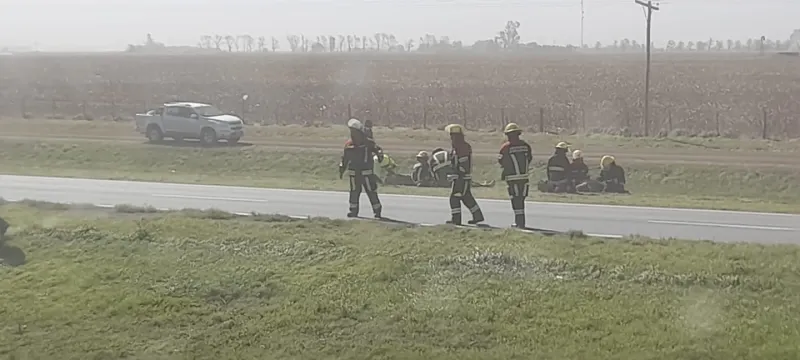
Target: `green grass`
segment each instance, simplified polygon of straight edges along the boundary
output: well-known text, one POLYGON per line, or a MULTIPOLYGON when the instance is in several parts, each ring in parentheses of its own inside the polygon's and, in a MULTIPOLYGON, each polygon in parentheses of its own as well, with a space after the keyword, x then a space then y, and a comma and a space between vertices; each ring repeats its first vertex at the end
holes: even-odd
MULTIPOLYGON (((347 190, 346 182, 338 179, 339 154, 327 152, 276 150, 264 147, 198 149, 136 144, 40 142, 2 141, 0 145, 0 157, 4 173, 13 174, 78 177, 252 186, 322 190, 347 190)), ((530 200, 719 209, 800 213, 800 171, 791 169, 712 166, 647 164, 639 162, 628 164, 621 157, 620 164, 626 168, 629 179, 629 188, 634 194, 630 196, 598 195, 560 195, 533 193, 530 200)), ((476 161, 476 178, 485 180, 498 179, 500 173, 493 156, 477 156, 476 161)), ((410 187, 384 186, 381 191, 388 193, 432 195, 447 195, 447 189, 421 189, 410 187)), ((499 184, 493 188, 474 190, 479 197, 507 199, 505 187, 499 184)), ((413 154, 393 153, 394 157, 404 169, 410 168, 413 154)), ((535 179, 545 177, 541 158, 534 174, 535 179)))
POLYGON ((388 227, 372 222, 331 220, 295 221, 267 217, 257 221, 213 212, 138 213, 66 208, 37 203, 0 205, 0 215, 14 225, 9 243, 26 251, 29 263, 18 268, 0 267, 0 357, 8 359, 437 359, 795 359, 800 351, 800 296, 800 247, 634 239, 608 241, 579 237, 538 237, 510 231, 470 231, 445 227, 427 228, 388 227))
MULTIPOLYGON (((526 132, 525 137, 537 151, 550 150, 553 145, 560 141, 567 141, 582 149, 611 150, 645 152, 670 152, 683 153, 710 150, 714 150, 755 153, 762 152, 800 152, 800 142, 795 140, 783 141, 774 141, 757 139, 692 136, 684 136, 688 132, 677 129, 669 137, 653 138, 616 136, 601 133, 585 135, 554 135, 526 132)), ((119 137, 144 139, 132 130, 132 124, 128 122, 45 120, 35 119, 5 119, 0 120, 3 125, 3 135, 14 136, 98 137, 99 138, 119 137)), ((296 125, 247 126, 244 142, 282 142, 334 144, 338 146, 346 140, 348 130, 342 126, 328 126, 312 127, 296 125)), ((421 129, 376 127, 374 132, 382 145, 424 145, 423 148, 428 148, 430 144, 449 142, 446 132, 435 129, 421 129)), ((475 149, 496 149, 504 138, 499 129, 470 130, 467 136, 475 149)))

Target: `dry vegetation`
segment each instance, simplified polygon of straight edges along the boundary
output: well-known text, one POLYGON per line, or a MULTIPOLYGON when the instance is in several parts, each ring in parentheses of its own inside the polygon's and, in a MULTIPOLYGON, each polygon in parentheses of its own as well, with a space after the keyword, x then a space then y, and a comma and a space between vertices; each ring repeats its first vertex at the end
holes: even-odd
MULTIPOLYGON (((469 127, 498 127, 502 116, 538 131, 541 112, 545 131, 569 131, 642 133, 643 57, 600 55, 490 57, 474 55, 366 55, 354 56, 347 55, 193 56, 56 55, 32 57, 18 56, 0 58, 0 115, 48 117, 129 118, 133 113, 167 100, 184 99, 212 102, 227 110, 242 113, 251 121, 285 124, 297 124, 338 121, 348 115, 348 104, 354 116, 374 118, 379 124, 431 128, 466 117, 469 127), (250 94, 250 100, 243 107, 241 95, 250 94)), ((654 59, 652 88, 653 102, 651 134, 671 132, 676 135, 762 136, 762 109, 767 109, 769 137, 800 137, 799 85, 793 75, 798 59, 769 56, 737 55, 657 55, 654 59)))

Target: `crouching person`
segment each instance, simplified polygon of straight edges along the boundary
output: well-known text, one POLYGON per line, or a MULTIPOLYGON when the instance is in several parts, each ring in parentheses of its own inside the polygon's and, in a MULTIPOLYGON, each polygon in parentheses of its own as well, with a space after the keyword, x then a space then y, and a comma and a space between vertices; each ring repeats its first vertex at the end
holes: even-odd
POLYGON ((604 184, 604 191, 610 193, 623 193, 628 194, 629 192, 625 189, 626 181, 624 169, 616 163, 615 158, 610 155, 606 155, 601 158, 601 169, 599 178, 597 180, 604 184))
POLYGON ((555 153, 548 159, 547 166, 547 180, 542 180, 538 182, 537 189, 542 192, 565 193, 570 192, 574 192, 574 183, 572 179, 571 168, 571 164, 568 157, 569 147, 566 142, 559 142, 555 147, 555 153))

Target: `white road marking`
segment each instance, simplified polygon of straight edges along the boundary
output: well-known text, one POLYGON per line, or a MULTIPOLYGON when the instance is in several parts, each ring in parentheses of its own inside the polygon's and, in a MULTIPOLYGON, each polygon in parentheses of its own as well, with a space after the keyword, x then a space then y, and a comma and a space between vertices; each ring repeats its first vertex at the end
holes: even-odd
POLYGON ((172 198, 194 199, 199 200, 219 200, 226 201, 247 202, 251 202, 264 203, 268 202, 267 200, 259 199, 238 198, 226 197, 196 196, 185 195, 165 194, 152 194, 153 197, 172 198))
POLYGON ((751 225, 732 224, 714 223, 692 222, 676 221, 654 220, 648 220, 647 223, 659 224, 674 225, 693 226, 716 227, 757 230, 785 231, 796 231, 797 229, 792 228, 767 226, 751 225))

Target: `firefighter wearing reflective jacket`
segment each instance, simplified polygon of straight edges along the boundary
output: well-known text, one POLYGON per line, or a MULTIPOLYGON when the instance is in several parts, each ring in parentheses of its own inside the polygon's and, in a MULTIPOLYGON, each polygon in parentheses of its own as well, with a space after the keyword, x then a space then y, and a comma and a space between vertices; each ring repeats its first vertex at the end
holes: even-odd
POLYGON ((442 148, 436 148, 431 152, 430 167, 434 176, 434 180, 437 186, 449 186, 450 180, 447 176, 453 173, 452 169, 451 156, 450 152, 447 151, 442 148))
POLYGON ((532 160, 532 150, 529 144, 520 139, 521 130, 517 124, 513 123, 509 123, 504 130, 508 140, 501 147, 498 157, 498 161, 502 169, 501 180, 506 181, 513 211, 515 221, 512 226, 520 228, 525 228, 526 224, 525 209, 525 199, 528 195, 529 187, 528 169, 532 160))
POLYGON ((457 225, 461 225, 462 221, 461 210, 462 212, 461 203, 468 208, 472 215, 472 220, 467 221, 470 224, 478 224, 485 220, 482 212, 476 200, 471 192, 472 168, 472 152, 471 145, 465 140, 463 127, 457 124, 450 124, 445 129, 451 137, 452 149, 450 153, 450 162, 453 173, 447 176, 452 183, 450 198, 451 218, 447 223, 457 225))
POLYGON ((419 187, 427 187, 435 185, 434 182, 435 181, 433 173, 431 169, 429 155, 426 151, 421 151, 417 154, 416 159, 417 163, 414 164, 412 170, 411 179, 414 184, 419 187))
POLYGON ((573 192, 572 187, 571 177, 569 172, 571 164, 567 156, 569 149, 567 142, 559 142, 555 147, 554 155, 549 158, 547 164, 547 178, 549 187, 554 192, 573 192))
POLYGON ((356 119, 352 119, 348 121, 347 125, 350 130, 350 138, 345 144, 344 152, 339 167, 339 175, 341 179, 345 172, 348 174, 350 186, 349 199, 349 208, 348 217, 357 217, 359 213, 359 202, 362 189, 366 192, 372 207, 375 218, 381 218, 382 207, 377 193, 378 185, 373 174, 373 170, 374 164, 373 155, 377 155, 379 159, 383 158, 382 150, 372 141, 365 136, 363 123, 356 119))

